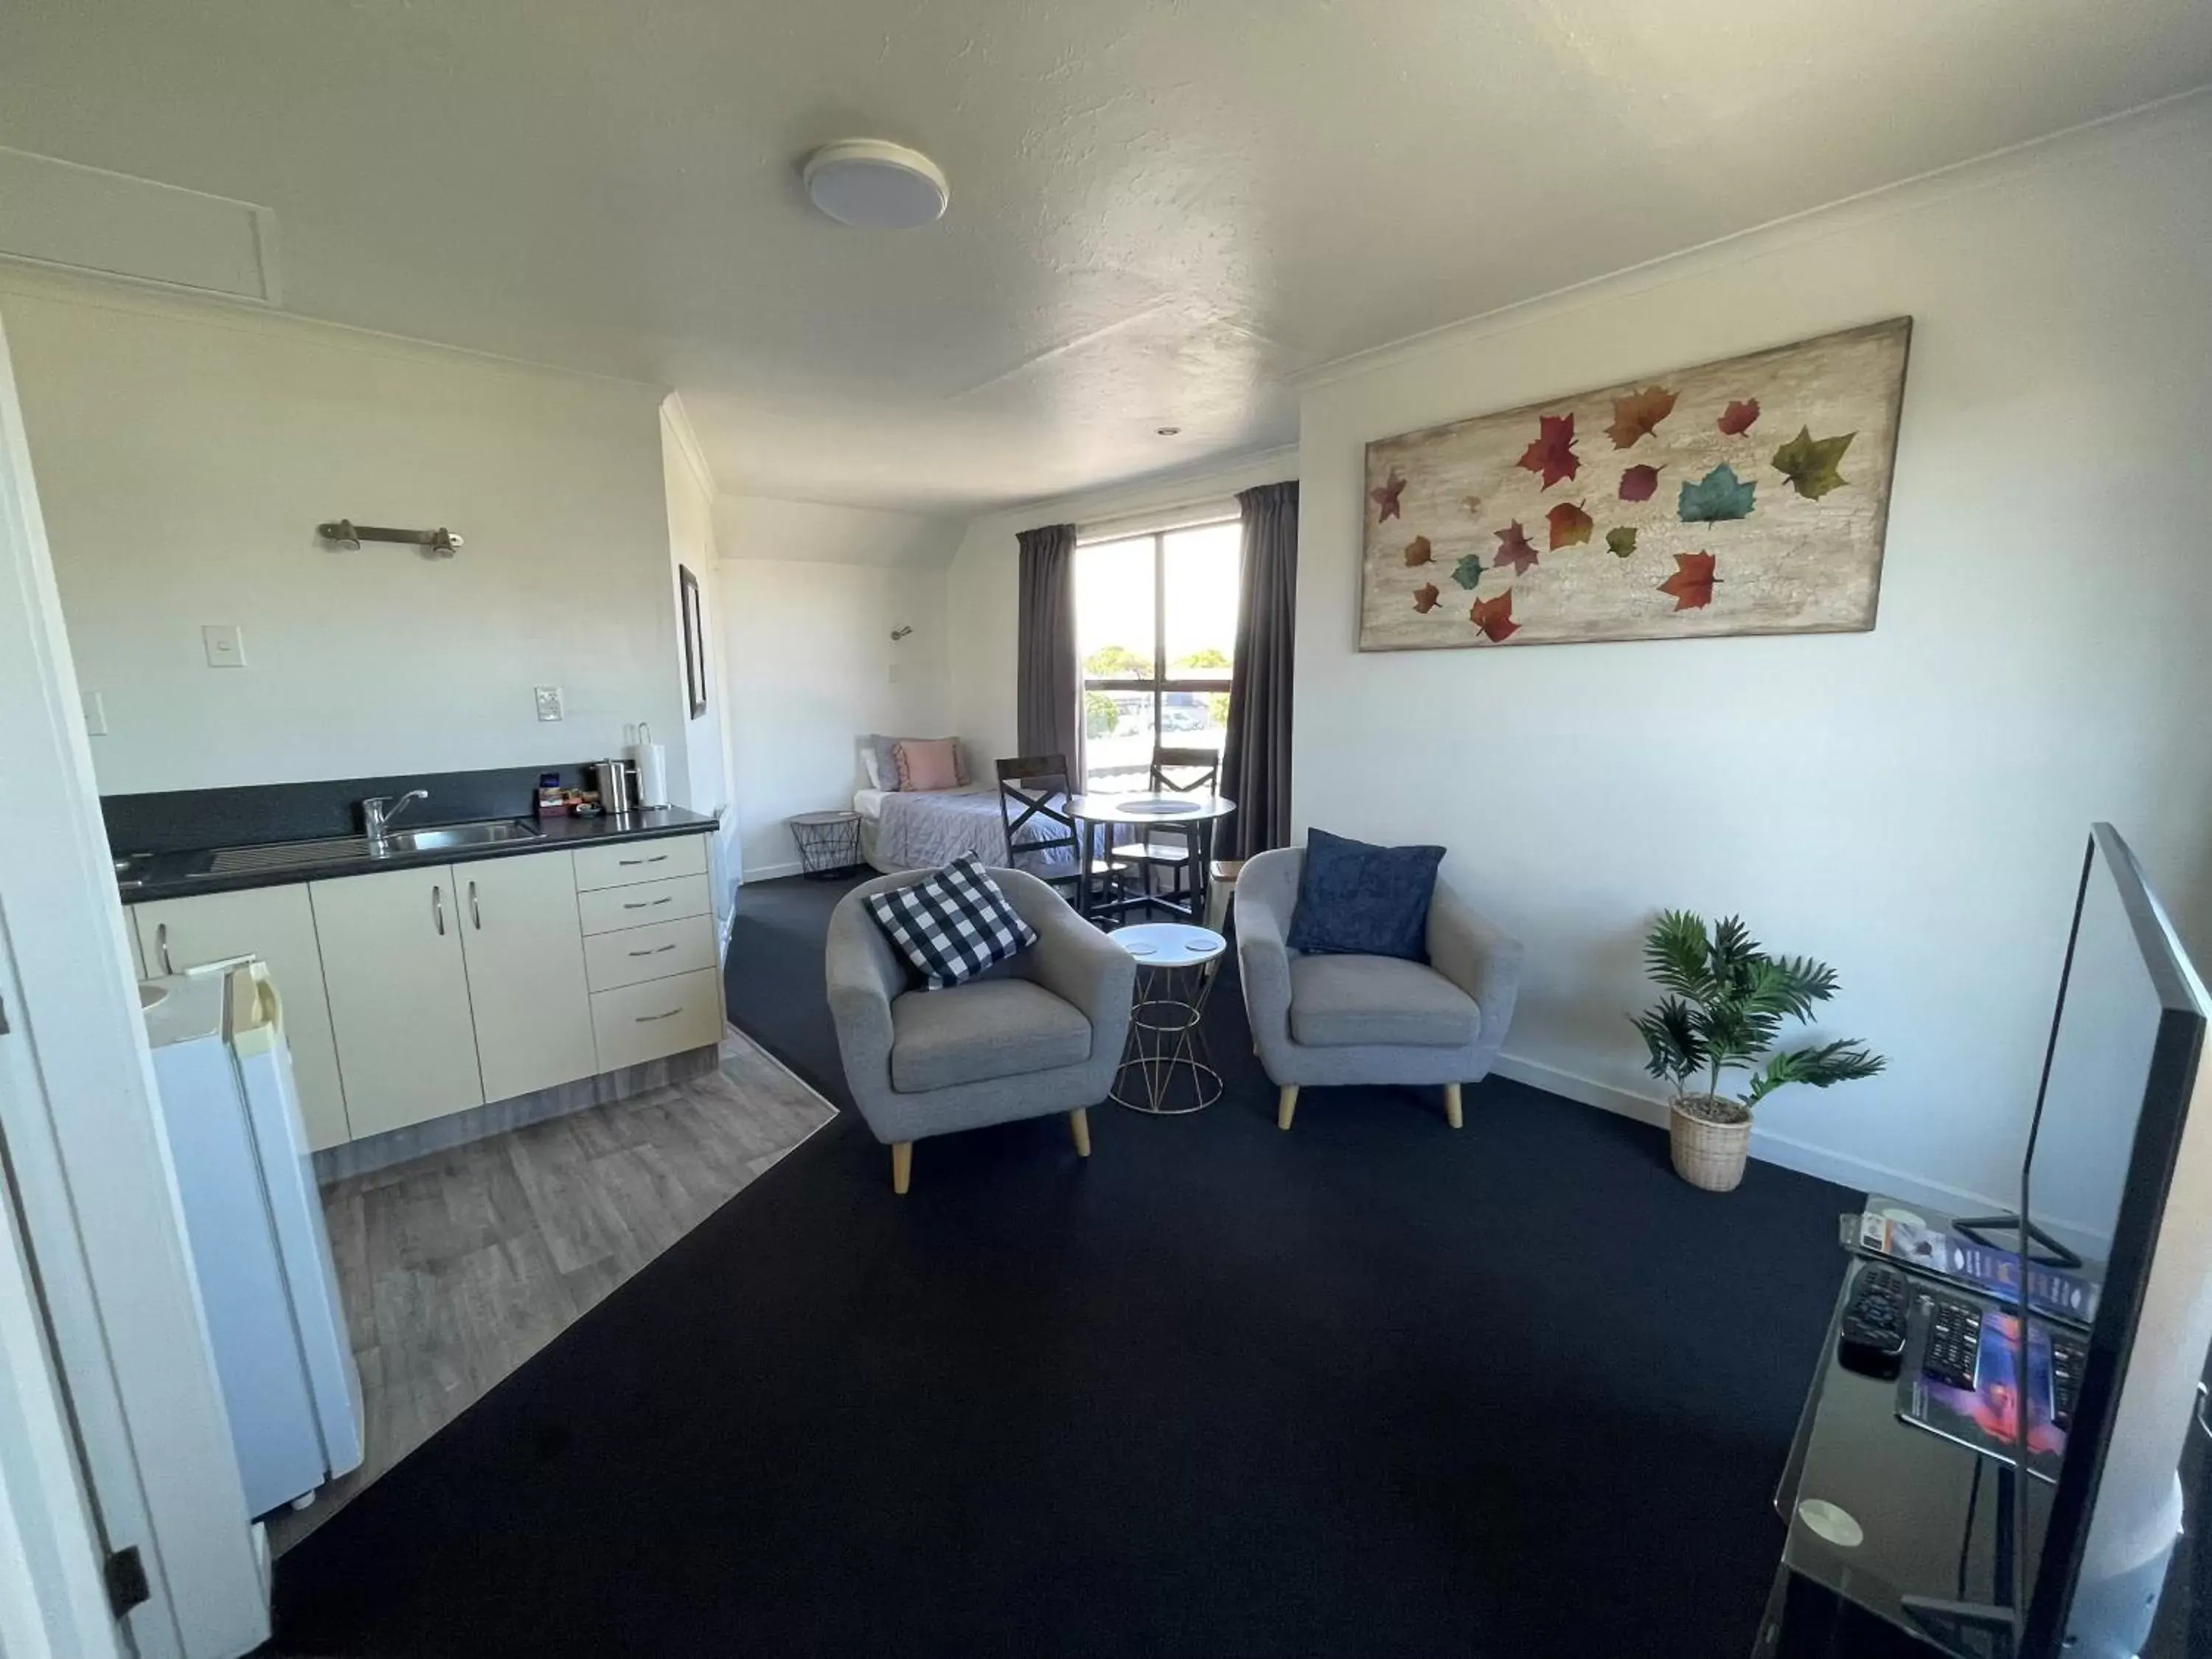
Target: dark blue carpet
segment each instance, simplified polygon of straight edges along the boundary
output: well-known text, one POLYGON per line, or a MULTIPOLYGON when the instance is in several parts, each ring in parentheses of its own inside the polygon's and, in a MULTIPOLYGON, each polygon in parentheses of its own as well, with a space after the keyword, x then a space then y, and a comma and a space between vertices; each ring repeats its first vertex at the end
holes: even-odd
MULTIPOLYGON (((1229 1095, 1206 1114, 1167 1121, 1094 1110, 1095 1158, 1079 1164, 1059 1118, 921 1144, 908 1199, 890 1194, 887 1156, 849 1112, 726 1207, 284 1559, 276 1583, 284 1650, 368 1655, 1044 1654, 1623 1656, 1712 1659, 1747 1653, 1781 1539, 1768 1504, 1844 1263, 1833 1241, 1844 1191, 1765 1165, 1726 1198, 1698 1194, 1671 1176, 1660 1133, 1501 1080, 1468 1091, 1466 1129, 1446 1129, 1435 1090, 1311 1091, 1281 1134, 1228 981, 1208 1025, 1229 1095)), ((732 1016, 842 1103, 818 958, 832 889, 790 880, 745 889, 729 975, 732 1016)))

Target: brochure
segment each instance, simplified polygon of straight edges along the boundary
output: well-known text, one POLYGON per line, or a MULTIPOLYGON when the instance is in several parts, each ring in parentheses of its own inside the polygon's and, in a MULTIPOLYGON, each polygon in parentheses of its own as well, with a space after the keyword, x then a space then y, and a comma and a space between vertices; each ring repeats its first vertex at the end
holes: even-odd
MULTIPOLYGON (((1886 1256, 1973 1287, 2003 1301, 2017 1300, 2019 1259, 2009 1251, 1992 1249, 1950 1231, 1896 1219, 1869 1211, 1859 1216, 1856 1245, 1863 1252, 1886 1256)), ((2086 1328, 2094 1322, 2099 1299, 2096 1280, 2084 1273, 2031 1261, 2028 1270, 2027 1301, 2032 1311, 2086 1328)))

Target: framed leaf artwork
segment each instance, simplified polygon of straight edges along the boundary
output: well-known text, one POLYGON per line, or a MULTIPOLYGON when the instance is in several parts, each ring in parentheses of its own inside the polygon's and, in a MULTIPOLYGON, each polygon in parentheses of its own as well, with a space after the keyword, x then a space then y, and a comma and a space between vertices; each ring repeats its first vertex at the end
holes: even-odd
POLYGON ((1360 649, 1480 647, 1739 635, 1864 631, 1874 628, 1911 320, 1903 317, 1789 345, 1378 441, 1366 446, 1360 649))

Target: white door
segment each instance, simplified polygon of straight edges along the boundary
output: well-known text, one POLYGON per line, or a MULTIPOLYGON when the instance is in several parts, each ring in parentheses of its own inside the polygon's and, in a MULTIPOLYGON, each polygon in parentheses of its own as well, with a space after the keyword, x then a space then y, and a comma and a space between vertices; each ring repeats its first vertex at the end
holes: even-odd
MULTIPOLYGON (((140 1659, 240 1654, 268 1635, 264 1589, 162 1142, 125 921, 114 884, 76 683, 4 342, 0 339, 0 720, 12 766, 40 787, 19 792, 0 819, 0 1118, 21 1208, 19 1218, 51 1316, 51 1345, 64 1376, 107 1546, 137 1549, 151 1595, 123 1623, 140 1659)), ((30 1563, 75 1553, 79 1585, 88 1537, 48 1460, 42 1475, 17 1453, 55 1440, 52 1407, 18 1390, 22 1424, 0 1425, 6 1502, 30 1563)), ((0 1570, 10 1655, 33 1616, 52 1630, 76 1627, 60 1651, 100 1655, 118 1645, 117 1630, 52 1576, 0 1570)), ((0 1321, 0 1351, 14 1379, 34 1364, 21 1320, 0 1321)), ((21 1290, 0 1290, 18 1316, 29 1306, 21 1290)))
POLYGON ((309 888, 322 954, 324 975, 351 1129, 357 1139, 474 1107, 483 1102, 462 942, 462 918, 451 867, 440 866, 317 881, 309 888))
POLYGON ((495 1102, 591 1075, 598 1068, 572 854, 564 851, 513 856, 453 866, 453 876, 460 890, 461 930, 484 1097, 495 1102))
POLYGON ((301 1110, 313 1150, 336 1146, 350 1138, 313 909, 305 884, 292 884, 141 903, 131 909, 141 953, 151 973, 160 975, 249 953, 266 962, 279 994, 301 1110))

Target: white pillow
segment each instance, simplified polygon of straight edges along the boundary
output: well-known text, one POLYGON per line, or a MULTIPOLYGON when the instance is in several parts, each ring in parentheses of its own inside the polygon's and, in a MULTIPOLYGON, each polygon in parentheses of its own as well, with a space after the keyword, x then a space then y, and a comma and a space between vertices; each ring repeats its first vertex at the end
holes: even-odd
POLYGON ((881 751, 876 734, 864 734, 858 740, 864 770, 870 789, 882 790, 886 787, 883 781, 880 771, 881 751))

